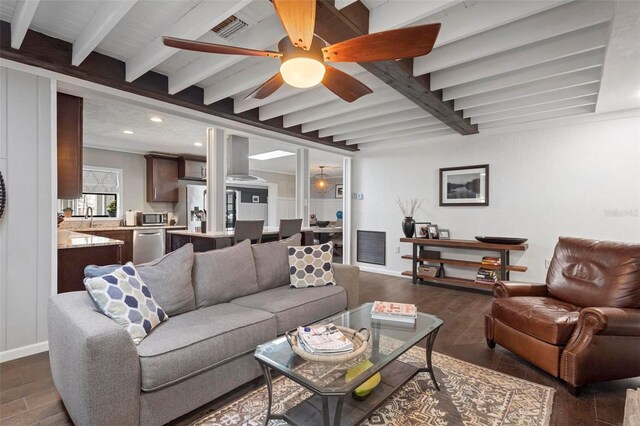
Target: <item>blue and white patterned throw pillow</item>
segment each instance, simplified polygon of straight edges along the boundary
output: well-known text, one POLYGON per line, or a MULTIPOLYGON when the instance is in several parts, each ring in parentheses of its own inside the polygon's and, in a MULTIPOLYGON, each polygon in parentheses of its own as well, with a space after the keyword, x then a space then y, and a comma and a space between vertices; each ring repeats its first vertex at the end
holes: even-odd
POLYGON ((132 263, 128 261, 126 265, 118 268, 112 272, 98 277, 84 279, 85 287, 100 311, 122 326, 126 328, 137 346, 153 328, 169 317, 155 301, 149 289, 144 283, 132 263))
POLYGON ((332 264, 333 242, 314 246, 289 246, 288 249, 290 272, 290 287, 295 288, 316 287, 330 285, 335 285, 332 264))

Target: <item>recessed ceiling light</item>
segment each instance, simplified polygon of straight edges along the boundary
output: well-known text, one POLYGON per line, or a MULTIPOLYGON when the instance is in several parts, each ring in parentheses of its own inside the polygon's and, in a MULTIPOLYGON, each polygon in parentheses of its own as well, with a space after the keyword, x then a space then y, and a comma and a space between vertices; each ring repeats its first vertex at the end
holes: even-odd
POLYGON ((123 133, 129 135, 134 134, 134 132, 130 130, 123 130, 123 133))
POLYGON ((152 117, 149 119, 153 122, 159 123, 163 121, 162 118, 158 117, 152 117))
POLYGON ((249 156, 250 159, 261 160, 261 161, 273 159, 283 157, 294 155, 295 155, 295 153, 279 150, 276 150, 272 151, 259 154, 257 154, 249 156))
POLYGON ((200 147, 204 145, 200 142, 195 142, 194 145, 198 147, 200 147))

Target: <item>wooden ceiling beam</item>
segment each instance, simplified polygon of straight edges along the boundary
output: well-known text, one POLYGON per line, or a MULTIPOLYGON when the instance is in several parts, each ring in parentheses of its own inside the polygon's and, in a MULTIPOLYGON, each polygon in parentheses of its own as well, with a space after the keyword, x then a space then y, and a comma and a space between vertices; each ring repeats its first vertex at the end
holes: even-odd
MULTIPOLYGON (((413 59, 398 61, 384 61, 363 63, 359 64, 404 96, 459 133, 464 135, 478 133, 477 126, 471 124, 469 120, 464 118, 461 113, 454 110, 452 101, 442 101, 442 91, 431 91, 429 75, 413 76, 413 59)), ((356 2, 340 10, 336 8, 333 0, 319 0, 317 4, 315 33, 331 44, 348 39, 368 34, 369 16, 369 10, 360 2, 356 2)))
POLYGON ((10 41, 11 26, 8 22, 0 21, 0 58, 22 63, 110 87, 116 89, 205 113, 214 116, 319 144, 356 152, 358 146, 348 146, 344 143, 335 143, 330 137, 320 138, 317 131, 304 133, 300 125, 284 128, 282 116, 260 122, 257 109, 238 114, 234 113, 233 99, 227 98, 210 105, 204 105, 204 89, 192 86, 174 95, 169 94, 168 89, 169 84, 166 76, 153 72, 148 72, 133 82, 126 82, 126 67, 124 62, 93 51, 78 67, 71 65, 73 44, 28 29, 20 50, 11 48, 10 41))

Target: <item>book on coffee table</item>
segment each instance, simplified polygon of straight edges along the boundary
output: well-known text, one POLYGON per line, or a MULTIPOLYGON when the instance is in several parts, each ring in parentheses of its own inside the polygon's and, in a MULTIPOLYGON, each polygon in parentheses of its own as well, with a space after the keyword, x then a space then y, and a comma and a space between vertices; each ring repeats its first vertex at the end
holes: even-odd
POLYGON ((373 319, 393 321, 409 323, 414 323, 417 316, 417 307, 413 304, 409 304, 379 301, 375 301, 371 310, 371 318, 373 319))

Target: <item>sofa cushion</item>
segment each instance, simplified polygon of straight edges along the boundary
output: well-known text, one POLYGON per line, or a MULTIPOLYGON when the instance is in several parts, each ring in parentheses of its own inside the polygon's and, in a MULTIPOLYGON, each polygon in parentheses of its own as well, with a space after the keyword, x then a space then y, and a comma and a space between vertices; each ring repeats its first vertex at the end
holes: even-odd
POLYGON ((299 246, 301 243, 301 234, 296 234, 284 240, 261 244, 252 245, 252 251, 254 258, 256 270, 258 286, 261 291, 279 287, 289 283, 290 282, 289 273, 288 246, 299 246))
POLYGON ((263 310, 275 314, 277 321, 277 333, 280 335, 301 325, 309 324, 327 317, 346 309, 347 305, 347 296, 344 288, 337 286, 315 287, 300 289, 293 289, 285 286, 268 290, 252 295, 234 299, 232 303, 241 306, 263 310))
POLYGON ((503 323, 522 332, 554 345, 563 345, 567 343, 578 321, 580 308, 571 304, 547 297, 513 297, 494 299, 492 306, 492 316, 503 323))
POLYGON ((230 247, 201 253, 194 253, 193 282, 196 304, 198 308, 227 302, 233 299, 258 292, 258 288, 255 265, 249 239, 230 247))
POLYGON ((290 287, 295 288, 317 287, 328 285, 335 285, 332 266, 333 246, 333 242, 312 246, 290 246, 288 249, 288 256, 290 280, 290 287))
POLYGON ((141 372, 141 387, 143 391, 153 391, 181 381, 233 359, 248 351, 252 351, 258 345, 276 337, 276 321, 272 313, 246 308, 233 304, 219 304, 189 312, 173 317, 152 333, 138 346, 141 372))
POLYGON ((553 297, 581 307, 601 307, 640 308, 640 244, 561 237, 556 245, 553 257, 547 273, 547 282, 549 294, 553 297))
POLYGON ((109 274, 98 277, 84 279, 84 286, 100 311, 120 325, 125 328, 137 346, 157 325, 169 317, 155 301, 149 289, 145 284, 132 263, 128 263, 109 274))
POLYGON ((136 269, 160 306, 171 316, 190 311, 195 309, 195 298, 192 284, 193 244, 186 244, 185 246, 149 263, 137 265, 136 269))

